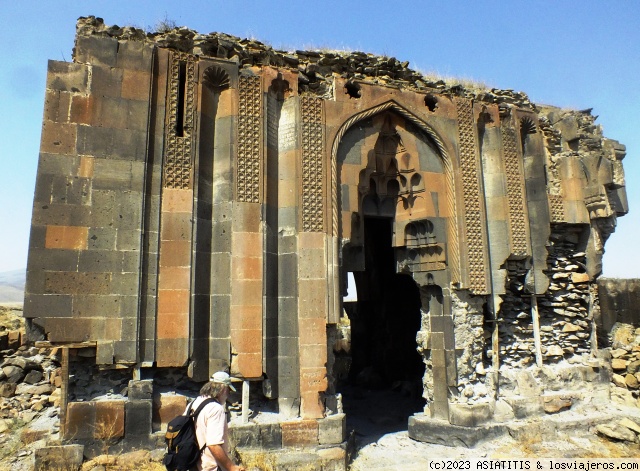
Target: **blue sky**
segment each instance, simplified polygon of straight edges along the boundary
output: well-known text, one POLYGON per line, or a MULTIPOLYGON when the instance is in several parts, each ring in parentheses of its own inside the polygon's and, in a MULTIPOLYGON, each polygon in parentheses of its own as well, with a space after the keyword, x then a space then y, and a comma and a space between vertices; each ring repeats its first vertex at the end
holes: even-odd
POLYGON ((91 15, 102 17, 108 25, 148 27, 166 18, 202 33, 217 31, 254 38, 281 49, 331 48, 357 50, 393 56, 424 72, 476 80, 493 87, 523 91, 535 102, 577 109, 592 108, 606 136, 627 145, 625 164, 630 214, 620 219, 616 231, 607 242, 604 263, 604 276, 640 278, 640 252, 635 246, 640 229, 637 213, 640 204, 640 32, 640 1, 568 0, 379 1, 375 0, 354 2, 330 0, 315 2, 220 0, 182 2, 121 0, 64 2, 37 1, 5 2, 0 10, 0 107, 0 272, 26 267, 30 219, 41 127, 47 59, 70 61, 77 17, 91 15))

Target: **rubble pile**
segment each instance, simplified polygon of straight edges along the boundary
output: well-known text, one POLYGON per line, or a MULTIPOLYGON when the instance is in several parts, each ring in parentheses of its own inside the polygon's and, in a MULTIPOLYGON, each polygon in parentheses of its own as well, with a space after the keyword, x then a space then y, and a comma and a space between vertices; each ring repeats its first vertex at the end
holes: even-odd
MULTIPOLYGON (((530 299, 523 296, 525 288, 525 279, 530 267, 525 260, 510 260, 506 262, 507 276, 506 295, 504 295, 499 314, 499 327, 500 363, 512 367, 529 365, 535 361, 535 351, 530 299)), ((491 333, 489 329, 484 335, 490 337, 491 333)), ((490 347, 486 354, 490 357, 491 353, 490 347)), ((488 342, 488 346, 492 345, 488 342)))
POLYGON ((546 296, 539 301, 542 352, 545 362, 554 362, 564 357, 590 353, 590 340, 593 321, 589 314, 590 295, 589 290, 589 276, 586 272, 586 254, 578 249, 583 228, 565 225, 554 225, 550 238, 547 274, 551 280, 546 296))
MULTIPOLYGON (((54 417, 58 414, 61 398, 61 386, 62 382, 60 349, 56 348, 39 348, 23 345, 16 348, 3 349, 0 353, 0 433, 4 432, 14 423, 28 423, 40 416, 54 417)), ((57 433, 56 429, 47 433, 57 433)))
POLYGON ((623 323, 618 323, 611 332, 611 366, 613 371, 612 380, 617 387, 626 389, 631 392, 631 396, 640 404, 640 328, 636 328, 632 325, 623 323))
POLYGON ((153 43, 162 48, 171 48, 189 54, 232 60, 246 67, 259 66, 273 66, 297 70, 299 74, 299 91, 326 97, 333 95, 333 74, 347 79, 398 88, 407 88, 425 91, 431 90, 446 94, 473 97, 489 102, 511 104, 523 108, 536 109, 525 93, 511 90, 489 89, 479 84, 448 83, 438 77, 427 76, 409 68, 409 61, 402 62, 394 58, 356 51, 340 51, 336 50, 306 51, 302 50, 290 51, 277 50, 268 45, 254 39, 245 39, 222 33, 200 34, 185 27, 168 28, 159 32, 147 32, 139 28, 112 26, 105 25, 102 18, 90 16, 78 18, 77 27, 77 36, 96 36, 153 43))

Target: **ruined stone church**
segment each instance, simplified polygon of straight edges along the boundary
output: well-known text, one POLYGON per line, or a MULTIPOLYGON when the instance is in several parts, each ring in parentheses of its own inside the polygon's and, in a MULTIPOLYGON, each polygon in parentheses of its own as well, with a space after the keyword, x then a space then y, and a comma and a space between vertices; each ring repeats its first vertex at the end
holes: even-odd
POLYGON ((245 399, 259 397, 276 407, 277 419, 269 439, 261 434, 256 446, 339 446, 346 437, 341 401, 348 399, 341 385, 349 381, 382 388, 396 384, 419 384, 420 407, 406 421, 410 437, 443 443, 451 435, 470 445, 508 419, 544 413, 545 399, 561 393, 569 405, 607 399, 609 376, 598 350, 602 343, 597 284, 605 242, 627 209, 622 161, 626 147, 604 137, 590 110, 574 111, 532 104, 524 93, 451 84, 424 76, 395 59, 356 52, 278 51, 261 43, 216 33, 202 35, 184 28, 149 35, 134 28, 107 27, 98 17, 79 18, 72 62, 49 61, 42 137, 33 212, 24 313, 31 340, 66 348, 67 370, 73 369, 74 350, 88 350, 98 374, 125 374, 132 381, 127 400, 64 402, 68 439, 95 439, 96 423, 115 417, 123 423, 118 437, 154 435, 180 406, 158 395, 158 374, 171 370, 194 382, 204 382, 214 371, 225 370, 245 384, 245 399), (343 302, 349 277, 356 281, 357 301, 343 302), (95 426, 83 432, 84 421, 95 426))

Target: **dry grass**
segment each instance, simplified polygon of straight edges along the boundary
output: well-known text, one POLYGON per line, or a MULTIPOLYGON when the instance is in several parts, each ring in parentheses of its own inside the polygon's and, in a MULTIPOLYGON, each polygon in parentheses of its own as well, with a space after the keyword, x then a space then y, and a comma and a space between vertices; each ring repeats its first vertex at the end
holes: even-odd
POLYGON ((3 327, 8 330, 16 330, 24 328, 24 319, 21 314, 22 314, 22 310, 11 306, 5 305, 0 305, 0 328, 3 327))

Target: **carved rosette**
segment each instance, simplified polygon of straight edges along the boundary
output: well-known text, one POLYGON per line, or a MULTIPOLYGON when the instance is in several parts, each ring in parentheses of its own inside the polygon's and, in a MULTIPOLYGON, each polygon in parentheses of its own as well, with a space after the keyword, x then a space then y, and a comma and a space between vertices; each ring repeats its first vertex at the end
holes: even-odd
POLYGON ((261 165, 262 131, 261 120, 263 104, 260 76, 240 76, 239 81, 239 101, 238 134, 237 184, 237 201, 244 202, 259 203, 261 199, 261 165))
POLYGON ((483 218, 480 203, 480 172, 474 128, 474 120, 472 102, 466 99, 459 98, 455 100, 458 117, 460 163, 463 189, 464 211, 464 217, 467 239, 469 285, 469 289, 477 294, 487 294, 489 291, 486 273, 485 252, 484 247, 486 247, 485 236, 482 226, 483 218))
POLYGON ((323 180, 324 171, 323 158, 323 145, 324 141, 322 119, 323 112, 322 108, 323 104, 321 99, 306 96, 301 98, 302 130, 302 230, 306 232, 324 232, 324 213, 323 180))
POLYGON ((170 56, 169 77, 167 100, 167 125, 165 131, 165 158, 163 172, 164 187, 176 189, 188 189, 192 187, 191 175, 192 163, 192 134, 194 123, 195 84, 195 57, 189 54, 177 52, 172 52, 170 56), (179 103, 180 97, 180 72, 181 64, 185 64, 186 76, 182 79, 185 80, 183 103, 179 103), (178 136, 178 108, 183 105, 183 112, 182 135, 178 136))
POLYGON ((517 147, 516 132, 513 126, 509 123, 508 118, 502 121, 501 130, 503 149, 504 166, 506 174, 507 186, 507 197, 509 213, 509 225, 511 232, 511 249, 513 254, 519 256, 523 256, 527 255, 527 239, 525 210, 524 181, 522 166, 518 153, 517 147))

